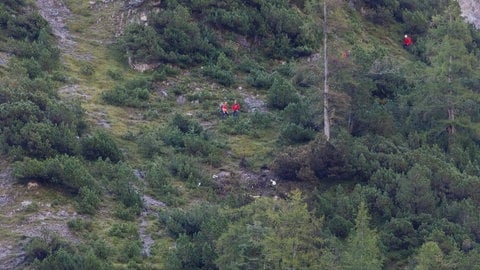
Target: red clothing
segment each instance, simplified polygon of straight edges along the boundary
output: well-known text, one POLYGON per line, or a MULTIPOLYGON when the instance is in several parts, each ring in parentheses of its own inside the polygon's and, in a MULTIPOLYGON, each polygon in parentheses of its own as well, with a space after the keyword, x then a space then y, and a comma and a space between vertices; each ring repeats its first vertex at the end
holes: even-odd
POLYGON ((238 111, 240 110, 240 105, 237 103, 236 103, 232 105, 232 111, 235 111, 233 112, 238 111))
POLYGON ((222 104, 221 107, 222 112, 224 113, 228 113, 228 105, 226 104, 222 104))
POLYGON ((408 36, 404 38, 404 46, 408 46, 412 45, 412 40, 410 36, 408 36))

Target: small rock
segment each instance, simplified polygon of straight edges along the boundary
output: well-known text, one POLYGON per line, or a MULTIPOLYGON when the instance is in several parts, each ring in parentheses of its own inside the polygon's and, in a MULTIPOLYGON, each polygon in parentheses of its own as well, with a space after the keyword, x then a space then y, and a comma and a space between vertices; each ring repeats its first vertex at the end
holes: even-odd
POLYGON ((29 200, 21 202, 21 206, 24 207, 26 207, 32 204, 32 201, 27 201, 29 200))

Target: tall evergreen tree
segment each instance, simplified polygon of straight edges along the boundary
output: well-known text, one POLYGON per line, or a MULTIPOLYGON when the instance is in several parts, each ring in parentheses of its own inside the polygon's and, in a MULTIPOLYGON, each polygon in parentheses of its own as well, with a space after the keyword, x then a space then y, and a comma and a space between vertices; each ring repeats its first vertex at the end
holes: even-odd
POLYGON ((368 270, 382 269, 383 261, 382 255, 378 244, 379 237, 376 231, 369 228, 370 217, 365 202, 362 201, 359 206, 358 214, 356 220, 355 229, 349 237, 347 243, 346 251, 343 253, 342 260, 343 269, 368 270))
POLYGON ((437 243, 429 241, 423 244, 420 249, 416 257, 417 263, 414 269, 417 270, 428 270, 432 269, 441 270, 452 269, 450 265, 450 268, 444 258, 443 254, 437 243))
POLYGON ((468 50, 472 42, 471 34, 466 23, 460 15, 460 11, 457 1, 452 1, 449 7, 442 13, 432 18, 432 25, 427 36, 426 49, 427 58, 430 65, 428 69, 424 95, 418 110, 423 111, 422 118, 434 122, 429 124, 435 129, 431 132, 438 134, 445 133, 448 140, 442 142, 449 150, 453 146, 458 129, 467 130, 478 127, 478 123, 474 123, 473 115, 468 104, 474 102, 478 105, 480 101, 473 90, 480 85, 471 79, 478 77, 479 62, 473 51, 468 50))
POLYGON ((322 220, 317 219, 308 211, 306 203, 303 202, 302 195, 299 190, 292 191, 292 193, 289 201, 267 212, 272 228, 264 241, 266 257, 272 264, 275 269, 318 269, 321 262, 321 253, 319 248, 320 240, 319 236, 322 220))

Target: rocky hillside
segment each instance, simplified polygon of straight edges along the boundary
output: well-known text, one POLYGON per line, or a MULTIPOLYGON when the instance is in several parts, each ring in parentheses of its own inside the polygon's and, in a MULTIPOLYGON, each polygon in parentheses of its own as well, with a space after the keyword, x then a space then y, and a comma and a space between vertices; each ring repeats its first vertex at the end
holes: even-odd
MULTIPOLYGON (((208 5, 209 1, 183 1, 184 9, 170 6, 174 1, 120 0, 35 0, 36 7, 56 35, 62 63, 58 102, 77 101, 85 111, 87 131, 71 136, 82 147, 95 149, 105 141, 126 158, 115 161, 80 150, 56 159, 29 159, 14 165, 4 159, 0 163, 0 269, 18 269, 25 265, 56 263, 90 260, 105 269, 229 269, 230 261, 256 269, 255 264, 276 265, 269 257, 284 253, 285 238, 298 237, 308 251, 304 263, 325 253, 321 263, 339 269, 348 264, 349 255, 363 248, 352 246, 357 241, 346 241, 359 226, 355 226, 358 205, 366 197, 368 206, 357 214, 370 221, 366 210, 372 211, 372 230, 364 229, 374 239, 382 238, 382 258, 372 260, 388 269, 412 268, 417 262, 416 253, 427 237, 450 244, 437 253, 462 249, 458 258, 474 258, 477 227, 463 216, 476 220, 474 213, 453 214, 474 191, 463 188, 475 184, 474 173, 464 178, 476 163, 446 166, 440 149, 428 149, 430 119, 442 114, 443 107, 436 110, 424 105, 435 86, 423 85, 424 63, 426 46, 419 38, 416 49, 402 48, 403 26, 387 12, 381 15, 365 1, 350 1, 331 7, 330 48, 332 118, 337 126, 348 127, 335 135, 339 139, 336 145, 321 138, 321 107, 318 97, 321 55, 317 47, 297 46, 288 55, 289 40, 283 30, 294 36, 302 36, 296 45, 317 35, 322 21, 306 12, 305 1, 289 1, 293 11, 284 13, 287 8, 280 8, 266 22, 256 17, 264 32, 258 35, 249 28, 249 14, 264 10, 254 5, 269 5, 269 1, 231 1, 242 7, 231 11, 223 6, 204 14, 194 7, 208 5), (60 184, 62 175, 53 181, 42 174, 42 168, 45 160, 70 163, 97 187, 99 192, 70 191, 60 184), (155 39, 156 31, 169 27, 173 33, 202 33, 198 42, 217 54, 207 55, 207 49, 193 58, 172 49, 166 53, 151 44, 168 46, 166 40, 155 39), (129 55, 113 46, 130 23, 138 23, 138 28, 130 29, 131 45, 140 51, 159 53, 151 63, 142 53, 129 55), (242 105, 241 117, 221 120, 217 111, 218 101, 238 99, 242 105), (20 179, 13 171, 17 164, 31 164, 40 176, 20 179), (441 227, 445 210, 436 212, 440 203, 452 213, 447 225, 441 227), (307 199, 289 195, 298 188, 313 194, 307 199), (160 6, 170 15, 150 20, 149 12, 161 12, 160 6), (403 124, 419 128, 418 133, 403 130, 393 135, 403 124), (447 232, 458 225, 461 230, 440 237, 435 232, 447 232), (205 30, 196 23, 208 20, 213 27, 205 30), (280 46, 287 52, 277 59, 274 50, 280 46), (179 15, 189 19, 170 25, 179 15), (219 81, 227 73, 234 83, 219 81), (298 23, 313 31, 298 32, 298 23), (79 205, 95 206, 83 213, 79 205), (279 37, 271 34, 269 27, 280 32, 279 37), (408 227, 416 222, 423 231, 408 227), (144 27, 152 24, 161 25, 157 29, 144 27), (418 159, 432 166, 423 168, 418 159), (409 239, 404 239, 404 229, 409 231, 409 239), (129 61, 136 56, 139 62, 129 61)), ((480 28, 480 0, 458 0, 465 20, 480 28)), ((183 41, 170 38, 178 45, 190 45, 183 41)), ((435 119, 440 127, 445 119, 435 119)), ((434 33, 423 37, 434 40, 434 33)), ((434 59, 443 64, 441 56, 434 59)))
POLYGON ((458 0, 459 3, 462 11, 462 13, 466 20, 472 24, 475 25, 476 28, 480 28, 480 1, 478 0, 458 0))

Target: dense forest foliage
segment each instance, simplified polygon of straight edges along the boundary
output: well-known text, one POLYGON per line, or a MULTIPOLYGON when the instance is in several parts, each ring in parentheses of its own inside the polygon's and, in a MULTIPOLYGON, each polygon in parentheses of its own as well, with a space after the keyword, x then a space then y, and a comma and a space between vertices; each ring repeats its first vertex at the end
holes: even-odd
POLYGON ((33 179, 71 195, 80 214, 94 218, 105 201, 113 199, 117 221, 107 229, 105 238, 88 233, 93 227, 88 218, 71 219, 69 228, 86 237, 82 244, 76 245, 57 237, 31 238, 26 246, 26 264, 38 269, 417 269, 476 269, 480 263, 480 94, 480 32, 464 21, 457 2, 449 0, 326 1, 304 0, 197 1, 181 0, 160 1, 159 11, 149 13, 149 23, 131 23, 110 49, 120 63, 133 62, 155 64, 155 70, 134 78, 123 78, 121 74, 109 74, 118 83, 102 92, 101 99, 105 104, 141 111, 152 124, 137 133, 128 133, 117 139, 107 131, 89 126, 80 102, 59 99, 57 88, 70 80, 60 61, 60 54, 48 23, 23 0, 0 2, 0 50, 9 55, 9 61, 0 68, 0 144, 2 151, 12 162, 16 179, 23 184, 33 179), (271 196, 251 196, 252 192, 239 181, 219 183, 208 173, 225 169, 253 171, 267 168, 273 172, 279 185, 290 185, 288 192, 277 192, 275 185, 269 187, 271 196), (169 206, 158 212, 156 245, 150 257, 142 256, 140 239, 134 222, 143 210, 142 191, 169 206), (238 98, 239 85, 265 99, 268 110, 252 112, 243 109, 240 117, 219 121, 218 100, 238 98), (328 38, 330 102, 331 139, 323 137, 323 60, 319 54, 325 34, 328 38), (232 152, 232 138, 265 143, 262 138, 275 134, 272 151, 226 158, 226 152, 232 152), (171 88, 172 97, 161 99, 155 87, 158 83, 177 79, 171 88), (178 96, 185 96, 198 113, 188 115, 176 109, 178 96), (192 90, 186 81, 215 83, 219 88, 192 90), (133 144, 139 155, 135 162, 118 141, 133 144), (139 163, 144 174, 145 190, 139 189, 139 180, 132 166, 139 163), (411 47, 401 48, 405 32, 415 39, 411 47), (216 122, 212 128, 201 122, 216 122), (327 18, 323 17, 324 4, 327 10, 327 18))

